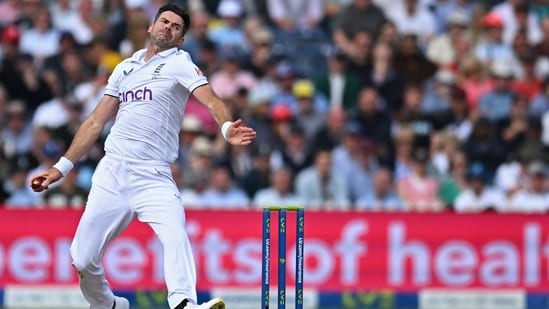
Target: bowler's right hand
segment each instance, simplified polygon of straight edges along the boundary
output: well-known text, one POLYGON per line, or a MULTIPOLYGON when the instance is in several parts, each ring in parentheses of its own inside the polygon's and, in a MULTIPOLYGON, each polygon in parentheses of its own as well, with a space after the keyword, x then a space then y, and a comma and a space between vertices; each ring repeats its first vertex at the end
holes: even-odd
POLYGON ((37 192, 41 192, 48 189, 48 186, 62 178, 63 176, 59 170, 53 167, 52 167, 47 170, 33 176, 30 180, 29 184, 33 191, 37 192))

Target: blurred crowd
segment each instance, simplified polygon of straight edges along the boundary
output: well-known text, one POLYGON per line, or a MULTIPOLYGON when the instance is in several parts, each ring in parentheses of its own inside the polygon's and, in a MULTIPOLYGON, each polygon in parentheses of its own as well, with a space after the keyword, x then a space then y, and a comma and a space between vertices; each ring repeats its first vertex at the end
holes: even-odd
MULTIPOLYGON (((235 119, 240 118, 257 131, 257 140, 248 147, 231 146, 220 137, 219 130, 206 108, 190 97, 180 133, 180 155, 171 168, 184 206, 209 209, 232 208, 250 209, 270 205, 301 205, 311 209, 402 211, 514 212, 549 213, 549 0, 505 0, 501 1, 441 0, 171 0, 187 7, 192 20, 182 48, 187 51, 231 110, 235 119)), ((0 205, 6 208, 84 208, 94 169, 103 154, 103 143, 110 126, 82 161, 62 180, 43 193, 31 192, 27 179, 38 170, 51 166, 65 151, 80 123, 96 106, 115 64, 147 44, 147 30, 157 9, 169 0, 0 0, 0 180, 0 205)))

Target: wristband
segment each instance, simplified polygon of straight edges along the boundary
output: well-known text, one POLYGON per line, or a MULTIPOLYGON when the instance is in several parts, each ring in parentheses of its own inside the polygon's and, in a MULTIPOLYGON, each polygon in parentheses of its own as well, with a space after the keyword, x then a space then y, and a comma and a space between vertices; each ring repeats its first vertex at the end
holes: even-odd
POLYGON ((52 166, 57 169, 58 169, 63 176, 65 176, 72 170, 73 166, 74 166, 72 162, 65 157, 63 156, 52 166))
POLYGON ((225 121, 227 122, 224 122, 221 128, 221 131, 222 135, 227 142, 228 140, 228 139, 227 135, 229 127, 234 123, 230 121, 225 121))

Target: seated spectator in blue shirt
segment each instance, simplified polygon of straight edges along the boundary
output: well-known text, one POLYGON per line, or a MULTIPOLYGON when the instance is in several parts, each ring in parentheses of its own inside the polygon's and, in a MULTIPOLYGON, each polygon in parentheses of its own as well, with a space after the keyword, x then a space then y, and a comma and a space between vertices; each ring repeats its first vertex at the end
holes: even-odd
POLYGON ((396 211, 404 210, 404 206, 402 201, 398 195, 394 192, 394 184, 391 171, 386 168, 379 168, 375 173, 373 179, 373 186, 372 190, 369 190, 356 201, 356 210, 376 210, 383 211, 398 210, 396 211))
POLYGON ((241 47, 244 51, 248 51, 248 43, 243 29, 240 25, 240 20, 244 13, 244 10, 240 2, 236 0, 222 0, 218 7, 217 13, 222 20, 222 24, 221 25, 210 30, 208 33, 209 38, 216 43, 217 46, 221 48, 229 46, 237 47, 241 47))
POLYGON ((283 167, 272 171, 270 179, 270 186, 259 190, 254 196, 252 204, 257 207, 274 206, 291 206, 302 205, 302 202, 297 195, 294 194, 292 190, 293 186, 293 176, 292 172, 289 168, 283 167))
POLYGON ((201 194, 201 199, 203 207, 208 208, 248 208, 249 199, 246 193, 240 188, 235 186, 230 182, 232 181, 228 167, 223 165, 218 164, 212 169, 209 187, 201 194))
POLYGON ((498 122, 508 118, 511 112, 511 108, 516 95, 511 88, 511 84, 514 74, 509 63, 496 61, 492 63, 490 70, 493 80, 494 86, 493 90, 481 97, 478 106, 480 116, 485 117, 494 122, 498 122))

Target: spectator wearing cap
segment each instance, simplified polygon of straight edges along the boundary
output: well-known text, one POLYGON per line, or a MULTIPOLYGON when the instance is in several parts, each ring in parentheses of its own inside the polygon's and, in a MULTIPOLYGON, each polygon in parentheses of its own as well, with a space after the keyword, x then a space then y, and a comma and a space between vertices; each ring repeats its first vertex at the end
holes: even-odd
POLYGON ((242 4, 237 0, 221 0, 217 9, 217 14, 221 19, 221 23, 216 27, 212 27, 208 32, 208 37, 221 49, 228 47, 235 48, 239 48, 247 52, 249 49, 248 43, 244 32, 241 26, 241 20, 245 13, 242 4))
POLYGON ((449 15, 446 24, 446 31, 433 38, 427 45, 426 50, 426 54, 427 58, 435 63, 440 67, 451 69, 452 68, 456 68, 459 60, 458 55, 458 49, 467 44, 469 39, 467 29, 470 21, 468 16, 460 11, 455 11, 449 15))
POLYGON ((33 133, 32 128, 29 124, 26 105, 24 101, 20 100, 13 100, 7 103, 6 110, 7 122, 5 127, 0 130, 0 138, 4 153, 9 157, 17 155, 27 154, 31 152, 33 141, 33 133))
POLYGON ((262 147, 263 145, 268 146, 272 141, 272 137, 270 113, 270 102, 275 93, 273 89, 260 83, 259 85, 250 90, 248 94, 247 101, 248 118, 247 122, 249 126, 254 128, 256 132, 256 138, 252 147, 262 147))
POLYGON ((532 161, 527 167, 528 186, 524 187, 519 190, 511 197, 510 202, 509 211, 512 212, 538 213, 545 213, 549 212, 549 192, 547 172, 547 164, 541 161, 532 161))
POLYGON ((383 167, 376 170, 373 179, 372 190, 365 190, 364 194, 355 202, 355 209, 359 210, 374 211, 404 211, 404 205, 402 201, 395 191, 394 183, 392 174, 389 169, 383 167))
POLYGON ((360 80, 357 74, 352 73, 349 69, 349 60, 341 49, 334 46, 330 48, 326 51, 327 71, 317 76, 314 83, 317 90, 324 95, 328 99, 330 107, 341 107, 347 110, 351 110, 354 105, 360 84, 360 80))
POLYGON ((283 104, 289 107, 294 114, 297 110, 297 104, 296 99, 292 92, 294 83, 299 77, 298 73, 295 69, 290 61, 284 59, 276 64, 275 73, 275 80, 278 87, 277 92, 273 98, 271 103, 272 107, 283 104))
POLYGON ((226 100, 232 100, 237 94, 239 89, 244 88, 248 90, 252 89, 257 84, 257 80, 251 72, 246 70, 241 67, 241 61, 242 53, 237 49, 228 47, 220 51, 222 60, 220 70, 212 74, 210 78, 210 82, 213 88, 220 97, 226 100))
POLYGON ((438 196, 439 186, 439 180, 428 174, 428 167, 430 159, 428 150, 419 147, 413 150, 412 159, 412 169, 409 175, 397 180, 397 192, 403 201, 405 209, 411 211, 417 211, 421 212, 426 211, 439 211, 443 209, 443 205, 438 196))
POLYGON ((323 209, 327 210, 340 209, 347 209, 351 206, 345 182, 338 174, 333 173, 332 164, 331 160, 332 156, 330 151, 322 150, 315 153, 314 161, 313 165, 304 169, 296 175, 295 186, 295 191, 297 195, 303 202, 305 209, 323 209))
POLYGON ((22 33, 20 43, 20 49, 23 53, 27 53, 33 56, 38 63, 47 57, 52 56, 59 51, 59 38, 60 32, 53 27, 50 11, 46 8, 40 8, 33 18, 32 28, 27 30, 22 33))
POLYGON ((325 120, 325 114, 326 106, 324 106, 325 100, 315 89, 314 83, 307 79, 299 79, 293 85, 292 92, 297 101, 297 110, 295 114, 295 120, 303 127, 307 139, 310 140, 318 131, 324 122, 325 120))
POLYGON ((509 117, 516 94, 512 89, 511 86, 514 76, 512 69, 507 62, 496 60, 491 64, 490 71, 494 85, 492 90, 480 98, 478 109, 479 114, 481 117, 485 117, 494 122, 501 121, 509 117))
POLYGON ((280 206, 289 206, 302 205, 303 203, 293 191, 293 175, 290 169, 282 167, 273 171, 270 176, 270 184, 268 187, 261 189, 255 193, 251 204, 255 207, 263 207, 275 205, 280 206))
POLYGON ((436 32, 436 22, 433 14, 423 5, 417 0, 404 0, 402 5, 387 11, 386 11, 388 18, 394 22, 397 27, 398 34, 413 34, 417 36, 421 46, 425 46, 434 36, 436 32))
POLYGON ((476 213, 490 211, 502 212, 505 208, 508 201, 504 194, 499 190, 488 185, 488 172, 483 164, 479 162, 473 162, 468 169, 467 176, 468 185, 456 198, 454 206, 454 211, 461 213, 476 213))
POLYGON ((295 0, 291 1, 267 0, 267 8, 270 19, 273 21, 278 30, 289 33, 296 32, 303 30, 318 30, 320 24, 324 16, 323 0, 295 0))
POLYGON ((233 182, 230 172, 227 166, 218 164, 212 167, 209 185, 200 195, 201 199, 201 204, 204 208, 213 209, 236 209, 234 208, 243 209, 248 208, 250 200, 245 192, 233 182))
POLYGON ((511 44, 520 29, 527 29, 527 37, 530 44, 535 44, 541 41, 542 35, 538 18, 534 12, 530 11, 530 9, 528 1, 520 0, 505 0, 493 7, 491 12, 498 14, 501 18, 503 26, 503 36, 504 40, 507 44, 511 44))
POLYGON ((485 15, 482 19, 483 32, 482 38, 473 48, 473 53, 476 58, 481 61, 484 65, 489 67, 491 63, 497 61, 506 62, 510 62, 514 60, 514 54, 510 44, 506 43, 503 38, 503 23, 502 19, 497 13, 493 12, 485 15))
POLYGON ((285 147, 284 142, 286 138, 290 131, 292 124, 295 123, 294 114, 288 106, 284 104, 280 104, 272 107, 269 113, 272 136, 270 143, 272 149, 280 150, 285 147))

